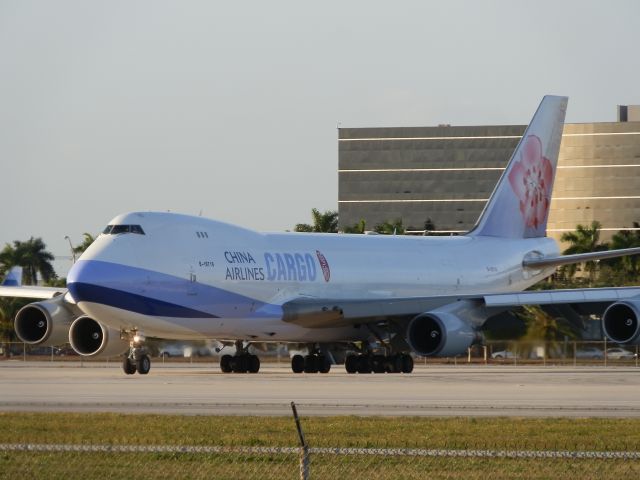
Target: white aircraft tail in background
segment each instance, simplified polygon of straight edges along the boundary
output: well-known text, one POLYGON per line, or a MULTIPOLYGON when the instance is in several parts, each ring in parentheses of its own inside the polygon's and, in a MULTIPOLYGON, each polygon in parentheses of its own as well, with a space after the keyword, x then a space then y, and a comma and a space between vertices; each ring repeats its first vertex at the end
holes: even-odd
POLYGON ((9 286, 16 287, 22 285, 22 275, 23 269, 19 266, 13 266, 9 271, 3 280, 0 284, 2 286, 9 286))

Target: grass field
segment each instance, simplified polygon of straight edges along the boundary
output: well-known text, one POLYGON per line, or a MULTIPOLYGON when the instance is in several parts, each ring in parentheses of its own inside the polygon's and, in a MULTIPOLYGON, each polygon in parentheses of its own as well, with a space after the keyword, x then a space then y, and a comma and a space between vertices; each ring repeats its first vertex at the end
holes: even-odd
MULTIPOLYGON (((498 418, 358 417, 303 417, 302 424, 309 445, 315 447, 378 447, 455 448, 552 449, 559 448, 608 451, 625 450, 640 450, 640 419, 572 419, 498 418)), ((5 443, 80 443, 197 445, 284 446, 297 446, 298 440, 293 419, 288 417, 247 417, 102 414, 86 413, 0 413, 0 430, 5 443)))
MULTIPOLYGON (((333 417, 302 417, 302 425, 310 447, 339 447, 507 450, 640 451, 640 419, 429 418, 333 417)), ((243 417, 52 413, 0 413, 1 443, 133 445, 228 446, 294 447, 299 444, 293 419, 284 417, 243 417)), ((2 451, 0 455, 0 478, 171 478, 298 478, 298 454, 243 455, 174 453, 74 453, 12 452, 2 451)), ((640 462, 620 459, 432 458, 316 454, 311 457, 311 478, 400 478, 431 478, 554 478, 570 476, 574 478, 631 478, 640 474, 640 462)))

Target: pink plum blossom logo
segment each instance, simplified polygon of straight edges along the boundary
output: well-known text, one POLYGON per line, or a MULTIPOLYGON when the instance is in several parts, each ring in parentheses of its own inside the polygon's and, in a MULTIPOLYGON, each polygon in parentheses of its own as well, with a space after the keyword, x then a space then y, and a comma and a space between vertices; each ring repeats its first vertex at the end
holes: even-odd
POLYGON ((324 278, 326 282, 329 282, 330 278, 330 268, 328 262, 325 257, 320 251, 316 250, 316 254, 323 273, 324 278))
POLYGON ((522 150, 521 158, 515 162, 508 175, 509 181, 514 192, 519 200, 519 207, 526 226, 536 229, 545 223, 550 204, 550 200, 553 180, 553 167, 548 158, 542 156, 542 147, 540 139, 536 136, 531 135, 526 138, 522 150))

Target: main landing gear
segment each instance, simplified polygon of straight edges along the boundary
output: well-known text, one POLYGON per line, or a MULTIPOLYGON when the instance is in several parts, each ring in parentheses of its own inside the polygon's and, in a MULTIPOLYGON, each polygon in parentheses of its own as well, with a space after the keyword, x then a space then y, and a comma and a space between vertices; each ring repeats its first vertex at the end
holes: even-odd
POLYGON ((223 373, 258 373, 260 366, 260 361, 258 356, 248 352, 248 345, 244 345, 242 341, 236 341, 236 355, 223 355, 220 360, 220 368, 223 373))
POLYGON ((317 353, 303 356, 301 355, 294 355, 291 359, 291 368, 294 373, 329 373, 331 366, 331 361, 327 356, 317 353))
POLYGON ((151 366, 151 361, 144 344, 145 337, 140 333, 133 332, 131 337, 129 351, 124 356, 122 365, 124 373, 128 375, 136 374, 136 370, 140 374, 145 375, 149 373, 151 366))
POLYGON ((408 354, 404 353, 387 356, 386 355, 368 354, 350 355, 346 356, 345 367, 348 374, 358 373, 412 373, 414 364, 412 357, 408 354))

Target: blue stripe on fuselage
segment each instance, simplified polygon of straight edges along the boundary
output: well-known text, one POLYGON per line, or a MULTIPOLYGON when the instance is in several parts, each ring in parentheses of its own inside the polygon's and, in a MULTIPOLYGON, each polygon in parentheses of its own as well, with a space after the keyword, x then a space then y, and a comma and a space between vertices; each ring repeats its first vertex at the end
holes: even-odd
POLYGON ((94 302, 149 315, 190 318, 245 317, 260 317, 281 318, 282 311, 280 306, 258 301, 252 298, 200 283, 191 284, 187 279, 126 265, 96 260, 79 260, 68 273, 67 284, 69 291, 76 302, 94 302))
POLYGON ((217 316, 204 312, 188 308, 175 304, 155 299, 150 297, 86 283, 76 282, 67 287, 76 301, 97 303, 111 306, 133 312, 151 316, 156 316, 180 318, 218 318, 217 316))

